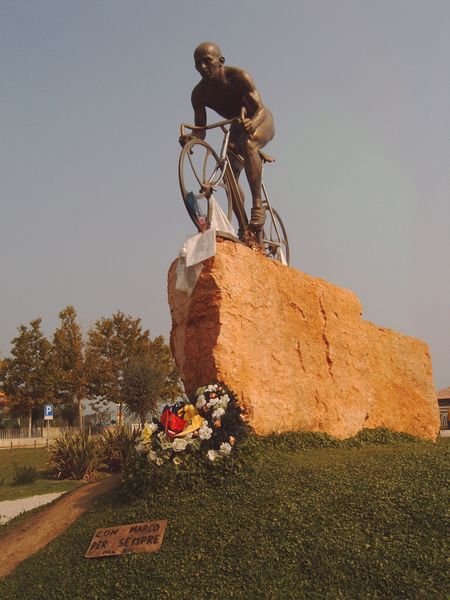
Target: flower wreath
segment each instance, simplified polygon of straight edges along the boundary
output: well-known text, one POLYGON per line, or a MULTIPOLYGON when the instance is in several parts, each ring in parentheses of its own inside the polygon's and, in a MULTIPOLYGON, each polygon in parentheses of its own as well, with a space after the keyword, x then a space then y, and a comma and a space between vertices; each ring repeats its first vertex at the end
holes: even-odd
POLYGON ((138 441, 137 450, 148 455, 148 460, 156 466, 161 466, 168 462, 178 466, 186 465, 198 457, 206 457, 210 462, 227 460, 233 454, 237 443, 247 434, 247 427, 241 417, 242 412, 235 399, 234 394, 219 382, 198 389, 191 402, 180 402, 165 406, 160 418, 145 426, 138 441))

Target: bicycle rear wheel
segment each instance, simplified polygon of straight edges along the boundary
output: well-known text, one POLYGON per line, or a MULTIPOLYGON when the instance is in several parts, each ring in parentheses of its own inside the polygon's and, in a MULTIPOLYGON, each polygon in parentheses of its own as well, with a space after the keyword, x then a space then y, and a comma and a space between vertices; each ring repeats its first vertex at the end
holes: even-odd
POLYGON ((280 261, 281 263, 289 265, 290 256, 288 239, 285 227, 277 211, 267 205, 266 208, 266 218, 265 225, 262 231, 262 243, 264 254, 269 258, 280 261))
POLYGON ((180 154, 179 165, 179 179, 180 187, 185 206, 192 221, 200 232, 210 228, 211 224, 212 210, 210 199, 213 193, 227 219, 231 222, 233 211, 229 172, 226 168, 226 163, 222 164, 219 157, 213 148, 205 141, 198 139, 193 139, 186 143, 180 154))

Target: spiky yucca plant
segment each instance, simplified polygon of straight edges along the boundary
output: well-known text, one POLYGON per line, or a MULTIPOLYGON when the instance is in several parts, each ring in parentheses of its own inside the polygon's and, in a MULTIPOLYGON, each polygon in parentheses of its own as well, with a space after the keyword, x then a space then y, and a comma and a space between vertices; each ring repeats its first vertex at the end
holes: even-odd
POLYGON ((50 468, 58 479, 63 479, 86 480, 92 479, 97 471, 105 466, 104 449, 100 439, 95 436, 91 436, 86 432, 78 434, 73 434, 67 433, 55 441, 50 448, 50 452, 48 464, 50 468))
POLYGON ((141 432, 138 430, 134 430, 124 427, 120 427, 114 431, 105 430, 102 435, 102 444, 103 444, 105 460, 108 470, 114 472, 121 470, 125 464, 128 458, 136 455, 136 445, 141 432))

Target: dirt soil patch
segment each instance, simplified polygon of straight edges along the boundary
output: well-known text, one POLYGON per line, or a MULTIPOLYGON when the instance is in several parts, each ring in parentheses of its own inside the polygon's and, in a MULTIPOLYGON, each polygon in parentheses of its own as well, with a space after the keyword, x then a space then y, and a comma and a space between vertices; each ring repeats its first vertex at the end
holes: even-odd
POLYGON ((2 559, 0 563, 0 578, 5 576, 15 569, 20 563, 43 548, 51 541, 66 530, 76 519, 88 509, 93 501, 100 496, 113 490, 118 484, 120 480, 120 474, 102 480, 88 484, 65 495, 51 506, 28 519, 15 529, 0 539, 0 555, 2 559))

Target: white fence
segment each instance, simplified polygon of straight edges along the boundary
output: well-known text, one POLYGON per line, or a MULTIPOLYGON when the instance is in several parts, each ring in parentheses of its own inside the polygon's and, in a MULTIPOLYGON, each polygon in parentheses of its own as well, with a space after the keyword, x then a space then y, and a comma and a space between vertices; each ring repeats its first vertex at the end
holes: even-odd
POLYGON ((18 438, 14 439, 0 439, 0 462, 1 460, 1 451, 9 449, 11 450, 18 448, 37 448, 48 447, 53 442, 52 438, 18 438))
POLYGON ((30 437, 28 428, 12 428, 10 429, 0 429, 0 440, 18 439, 29 438, 43 438, 43 428, 33 428, 30 437))
POLYGON ((45 427, 39 427, 34 429, 33 427, 30 438, 28 428, 22 428, 0 429, 0 448, 27 447, 37 447, 48 446, 49 441, 57 438, 67 431, 75 433, 79 432, 79 428, 45 427))

